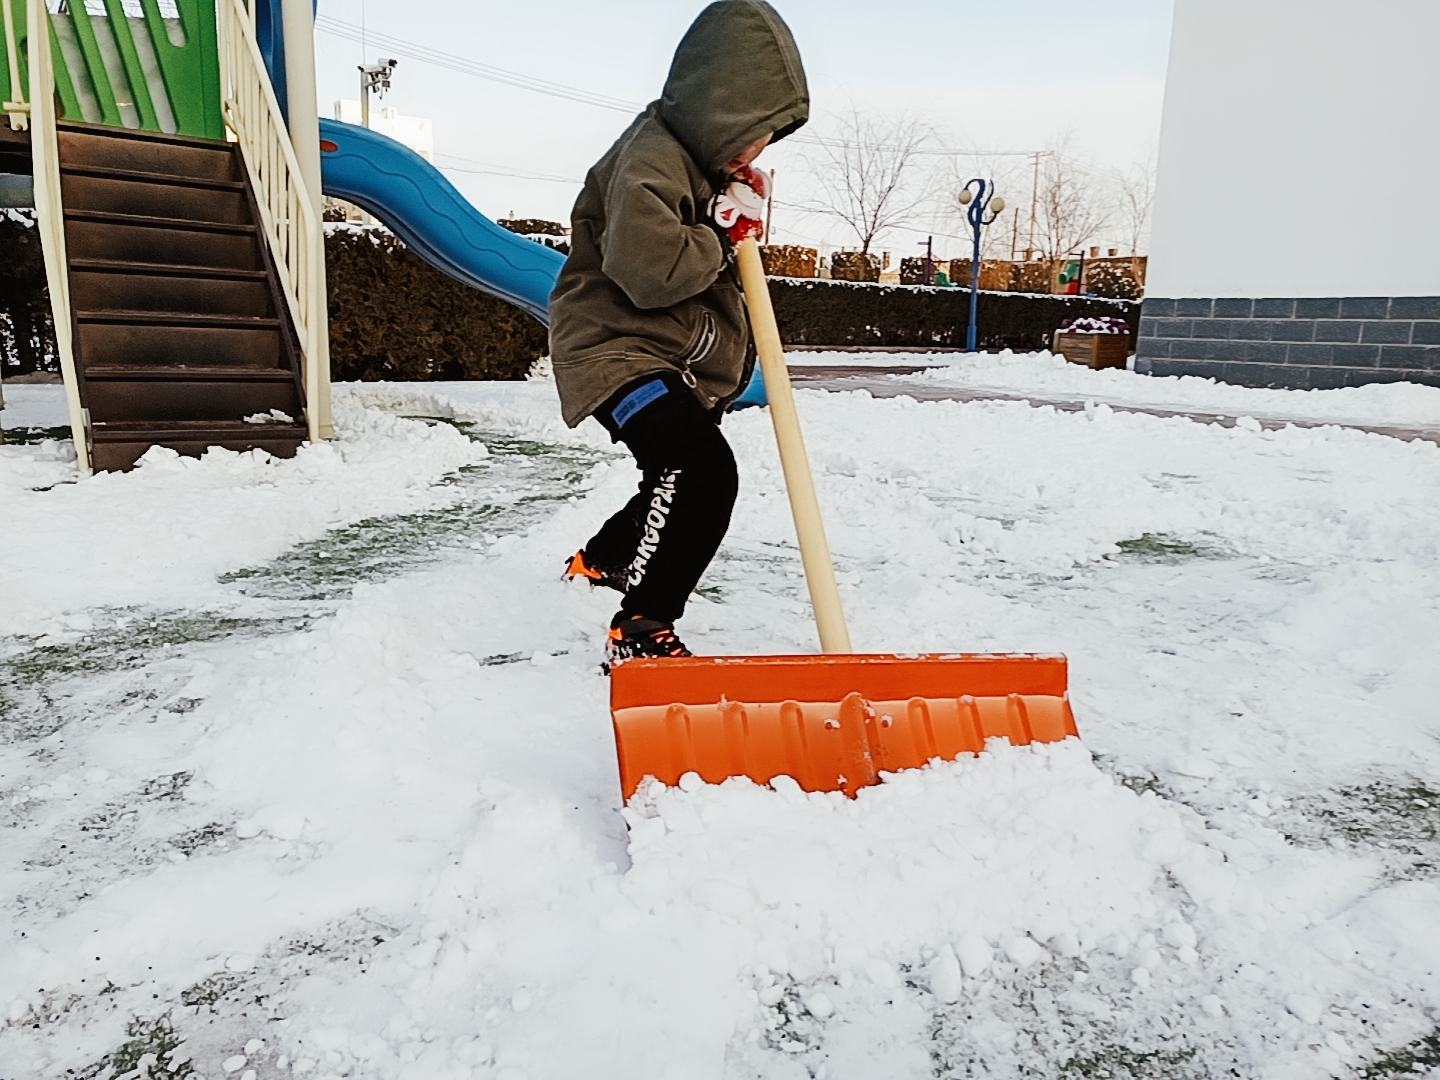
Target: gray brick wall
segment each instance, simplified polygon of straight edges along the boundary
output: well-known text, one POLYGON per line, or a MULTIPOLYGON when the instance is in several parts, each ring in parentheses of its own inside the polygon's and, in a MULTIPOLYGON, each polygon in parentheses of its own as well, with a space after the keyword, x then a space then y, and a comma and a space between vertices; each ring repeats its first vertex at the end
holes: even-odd
POLYGON ((1143 304, 1135 366, 1138 372, 1157 375, 1199 375, 1238 385, 1320 389, 1401 380, 1440 386, 1440 297, 1349 297, 1345 298, 1181 299, 1147 298, 1143 304))

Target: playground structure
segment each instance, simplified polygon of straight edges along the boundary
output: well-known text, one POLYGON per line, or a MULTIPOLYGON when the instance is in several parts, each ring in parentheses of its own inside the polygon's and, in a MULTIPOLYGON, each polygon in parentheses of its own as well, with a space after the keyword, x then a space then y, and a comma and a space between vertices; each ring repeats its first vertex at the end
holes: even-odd
POLYGON ((315 101, 312 5, 302 0, 139 0, 140 14, 127 13, 123 0, 103 0, 105 15, 44 0, 0 0, 6 50, 0 60, 0 168, 31 172, 59 355, 80 469, 127 469, 154 444, 197 455, 212 445, 291 456, 302 442, 331 436, 328 341, 321 194, 339 196, 365 208, 438 269, 548 321, 548 297, 564 257, 498 226, 474 208, 433 166, 401 144, 361 127, 318 118, 315 101))

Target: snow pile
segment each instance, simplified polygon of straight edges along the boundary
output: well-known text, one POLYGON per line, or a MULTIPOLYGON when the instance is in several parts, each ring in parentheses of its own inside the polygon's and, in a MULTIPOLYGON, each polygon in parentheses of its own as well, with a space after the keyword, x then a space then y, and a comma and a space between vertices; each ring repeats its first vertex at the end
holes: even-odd
POLYGON ((7 447, 0 457, 0 494, 12 538, 44 538, 12 544, 5 560, 0 635, 36 636, 63 629, 63 614, 87 608, 133 605, 197 606, 226 600, 215 579, 219 573, 270 559, 299 540, 313 538, 338 525, 376 514, 390 514, 441 504, 455 495, 434 485, 442 476, 485 457, 485 448, 447 425, 430 425, 338 399, 335 406, 336 440, 301 448, 294 461, 278 462, 262 451, 240 453, 214 448, 198 460, 156 446, 131 474, 101 473, 75 481, 72 447, 53 442, 7 447))

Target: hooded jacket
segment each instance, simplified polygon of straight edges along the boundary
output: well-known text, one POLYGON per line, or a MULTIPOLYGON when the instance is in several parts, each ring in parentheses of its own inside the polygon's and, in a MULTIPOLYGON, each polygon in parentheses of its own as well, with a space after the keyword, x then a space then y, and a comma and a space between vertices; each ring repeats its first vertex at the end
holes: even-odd
POLYGON ((573 428, 620 388, 643 375, 679 371, 707 409, 722 405, 739 391, 750 333, 728 245, 709 218, 709 203, 726 181, 722 167, 746 147, 768 133, 776 142, 808 120, 808 90, 799 54, 788 27, 765 0, 719 0, 705 8, 686 33, 675 54, 661 98, 646 108, 590 172, 572 213, 571 251, 551 296, 551 352, 564 421, 573 428))

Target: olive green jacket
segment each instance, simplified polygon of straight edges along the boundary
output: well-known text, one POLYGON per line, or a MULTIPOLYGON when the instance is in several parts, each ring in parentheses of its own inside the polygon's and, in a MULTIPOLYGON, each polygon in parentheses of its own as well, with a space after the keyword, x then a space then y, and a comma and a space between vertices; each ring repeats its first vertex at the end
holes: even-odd
POLYGON ((647 374, 679 371, 707 409, 737 394, 745 368, 748 333, 744 305, 726 241, 710 221, 708 207, 717 188, 724 183, 723 165, 766 133, 778 140, 808 119, 808 89, 797 48, 787 26, 765 0, 717 0, 702 12, 679 44, 661 98, 646 108, 591 171, 572 213, 571 251, 551 296, 551 354, 565 422, 573 428, 624 385, 647 374))

